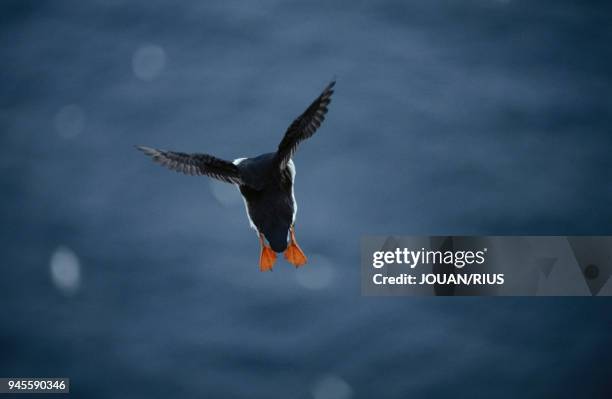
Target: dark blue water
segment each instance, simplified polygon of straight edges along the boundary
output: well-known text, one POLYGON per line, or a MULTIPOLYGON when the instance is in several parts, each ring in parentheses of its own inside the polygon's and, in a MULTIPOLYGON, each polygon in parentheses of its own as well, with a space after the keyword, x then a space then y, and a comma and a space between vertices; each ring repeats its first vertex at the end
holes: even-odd
POLYGON ((0 213, 0 376, 70 376, 73 397, 110 398, 192 397, 270 398, 479 397, 493 398, 608 397, 612 303, 604 298, 549 299, 367 298, 360 295, 358 237, 367 234, 611 234, 612 14, 606 3, 514 0, 346 2, 178 2, 109 0, 105 1, 4 1, 0 7, 0 213), (184 151, 202 151, 229 159, 273 151, 289 124, 334 76, 338 88, 325 124, 296 154, 298 211, 297 238, 312 262, 298 271, 280 259, 273 273, 258 272, 259 244, 245 217, 243 202, 232 187, 163 170, 134 149, 135 143, 184 151))

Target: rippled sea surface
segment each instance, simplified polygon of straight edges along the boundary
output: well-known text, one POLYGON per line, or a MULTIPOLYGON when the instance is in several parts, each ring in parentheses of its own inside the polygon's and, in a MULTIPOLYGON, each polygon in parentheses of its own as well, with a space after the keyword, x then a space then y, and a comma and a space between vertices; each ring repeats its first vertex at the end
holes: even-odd
POLYGON ((611 234, 612 14, 606 3, 504 0, 348 2, 126 1, 4 1, 0 6, 0 307, 0 376, 70 376, 73 398, 332 398, 485 397, 489 398, 606 397, 611 359, 612 302, 603 298, 427 298, 368 298, 360 296, 359 236, 370 234, 611 234), (164 170, 133 149, 135 144, 214 154, 229 159, 273 151, 287 126, 335 76, 338 88, 323 128, 296 153, 298 214, 297 237, 311 263, 298 271, 281 259, 271 274, 258 272, 259 244, 245 217, 243 202, 233 187, 164 170))

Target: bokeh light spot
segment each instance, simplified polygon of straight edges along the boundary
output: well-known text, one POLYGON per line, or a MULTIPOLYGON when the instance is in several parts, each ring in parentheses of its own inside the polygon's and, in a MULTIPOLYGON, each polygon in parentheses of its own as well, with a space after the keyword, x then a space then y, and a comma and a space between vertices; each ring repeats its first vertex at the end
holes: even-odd
POLYGON ((162 47, 155 45, 146 45, 137 49, 132 58, 132 66, 134 75, 138 78, 145 81, 150 81, 158 77, 165 67, 166 61, 166 55, 164 50, 162 47))
POLYGON ((70 249, 66 247, 58 247, 51 256, 50 263, 50 269, 52 281, 57 289, 64 294, 68 295, 72 295, 77 292, 80 287, 81 277, 81 269, 79 260, 76 254, 70 249))
POLYGON ((321 255, 316 254, 308 256, 308 264, 300 268, 295 274, 298 284, 307 289, 318 290, 326 288, 331 284, 334 276, 334 271, 332 263, 329 259, 321 255))
POLYGON ((238 189, 235 185, 222 182, 213 179, 209 179, 209 185, 211 192, 216 200, 224 207, 233 207, 242 204, 243 200, 240 193, 238 189))
POLYGON ((314 399, 350 399, 353 395, 353 391, 350 385, 343 379, 337 376, 330 375, 322 378, 317 381, 313 385, 311 392, 314 399))
POLYGON ((55 117, 55 127, 60 137, 68 139, 76 137, 83 131, 85 124, 85 115, 81 107, 75 104, 71 104, 63 107, 59 110, 55 117))

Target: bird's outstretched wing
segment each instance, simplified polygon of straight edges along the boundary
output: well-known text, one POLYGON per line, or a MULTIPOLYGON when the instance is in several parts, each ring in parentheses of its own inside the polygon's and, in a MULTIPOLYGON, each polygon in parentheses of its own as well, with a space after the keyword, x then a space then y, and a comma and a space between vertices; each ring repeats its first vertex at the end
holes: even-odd
POLYGON ((210 155, 197 153, 191 154, 161 150, 143 146, 136 147, 150 157, 151 156, 154 161, 175 171, 190 175, 204 175, 226 182, 241 185, 242 181, 238 167, 231 162, 214 157, 210 155))
POLYGON ((278 147, 276 155, 276 161, 282 170, 287 164, 296 150, 300 142, 312 136, 323 121, 328 110, 327 108, 331 101, 331 96, 334 92, 333 88, 336 81, 332 81, 304 112, 304 113, 294 120, 287 130, 283 138, 278 147))

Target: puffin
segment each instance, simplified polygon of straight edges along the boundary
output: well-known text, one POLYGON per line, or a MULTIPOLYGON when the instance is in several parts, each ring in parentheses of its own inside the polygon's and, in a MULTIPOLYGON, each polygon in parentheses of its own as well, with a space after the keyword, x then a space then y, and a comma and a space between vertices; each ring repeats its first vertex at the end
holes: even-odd
POLYGON ((335 81, 333 79, 303 113, 294 120, 287 129, 275 152, 266 153, 258 156, 238 158, 232 161, 225 160, 205 153, 186 153, 157 149, 145 146, 136 146, 140 151, 151 157, 153 161, 174 171, 194 176, 206 176, 237 186, 244 201, 248 220, 251 227, 256 231, 260 246, 259 267, 260 271, 271 271, 276 261, 277 253, 283 253, 286 260, 297 268, 307 263, 307 257, 296 241, 295 226, 297 207, 294 190, 296 168, 292 158, 301 142, 313 136, 324 120, 334 91, 335 81))

